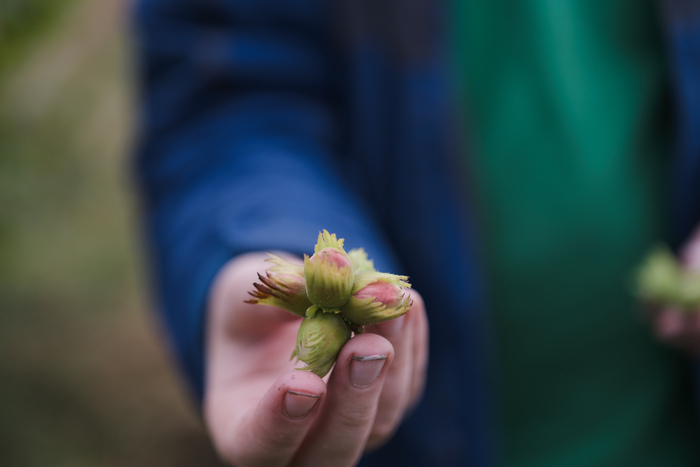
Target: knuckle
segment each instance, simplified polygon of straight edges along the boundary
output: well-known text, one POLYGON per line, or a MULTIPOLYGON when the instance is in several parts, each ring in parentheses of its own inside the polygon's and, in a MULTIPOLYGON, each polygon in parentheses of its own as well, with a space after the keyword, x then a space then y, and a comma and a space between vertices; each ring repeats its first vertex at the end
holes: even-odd
POLYGON ((337 415, 337 422, 341 425, 351 430, 359 430, 370 426, 374 421, 374 415, 373 411, 367 410, 354 410, 350 411, 340 411, 337 415))

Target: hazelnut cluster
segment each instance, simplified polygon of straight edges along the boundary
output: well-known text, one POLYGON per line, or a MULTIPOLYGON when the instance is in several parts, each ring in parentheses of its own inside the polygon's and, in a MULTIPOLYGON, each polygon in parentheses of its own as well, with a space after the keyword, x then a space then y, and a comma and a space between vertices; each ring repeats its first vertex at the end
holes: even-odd
POLYGON ((376 271, 373 264, 363 249, 354 249, 347 252, 343 249, 344 240, 325 230, 318 237, 313 256, 304 255, 304 265, 292 263, 272 253, 267 261, 273 264, 264 275, 258 274, 260 282, 253 283, 255 289, 249 293, 253 298, 246 303, 271 305, 291 312, 303 318, 300 325, 295 349, 292 356, 307 365, 302 368, 323 377, 330 371, 343 345, 355 334, 363 332, 363 327, 400 317, 411 307, 412 301, 402 288, 410 286, 406 277, 376 271))

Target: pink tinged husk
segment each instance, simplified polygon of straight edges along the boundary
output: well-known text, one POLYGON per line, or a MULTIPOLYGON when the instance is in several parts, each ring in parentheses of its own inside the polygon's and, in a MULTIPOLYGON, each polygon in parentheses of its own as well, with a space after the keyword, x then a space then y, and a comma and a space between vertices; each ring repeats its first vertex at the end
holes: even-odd
POLYGON ((269 254, 270 258, 266 261, 273 263, 273 267, 268 268, 265 275, 257 274, 261 283, 254 283, 255 290, 248 293, 254 298, 245 303, 271 305, 289 311, 299 316, 304 317, 307 309, 312 305, 307 296, 304 278, 304 269, 302 265, 291 263, 274 254, 269 254))
POLYGON ((348 257, 344 250, 339 250, 333 247, 327 247, 316 251, 313 256, 304 255, 304 274, 307 296, 312 303, 328 311, 337 309, 347 301, 350 295, 354 281, 353 270, 348 257))
POLYGON ((352 295, 346 304, 341 307, 341 313, 343 317, 352 323, 363 326, 398 318, 411 308, 412 301, 409 295, 401 287, 410 287, 406 276, 399 276, 391 274, 375 272, 365 272, 356 275, 352 295))
POLYGON ((310 371, 322 378, 331 370, 341 349, 351 337, 351 332, 339 314, 318 312, 314 317, 308 317, 302 320, 297 337, 296 348, 292 356, 307 365, 299 369, 310 371))

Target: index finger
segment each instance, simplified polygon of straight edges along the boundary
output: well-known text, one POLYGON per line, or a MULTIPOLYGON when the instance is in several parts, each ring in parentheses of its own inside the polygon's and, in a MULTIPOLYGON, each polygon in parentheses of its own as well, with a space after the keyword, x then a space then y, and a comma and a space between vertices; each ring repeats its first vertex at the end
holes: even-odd
POLYGON ((306 466, 328 466, 339 467, 355 465, 363 453, 375 419, 379 399, 386 376, 387 370, 394 356, 394 351, 389 341, 380 336, 368 333, 359 335, 351 339, 342 349, 328 383, 328 393, 314 425, 298 454, 293 465, 306 466))

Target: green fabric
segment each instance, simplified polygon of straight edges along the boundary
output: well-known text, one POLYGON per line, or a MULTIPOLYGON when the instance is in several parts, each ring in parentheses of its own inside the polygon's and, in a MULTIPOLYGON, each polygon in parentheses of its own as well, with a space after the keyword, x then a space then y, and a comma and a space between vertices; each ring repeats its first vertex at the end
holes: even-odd
POLYGON ((462 60, 471 133, 471 177, 476 186, 497 342, 503 441, 503 465, 510 467, 579 467, 700 466, 694 446, 699 443, 681 356, 655 343, 629 294, 631 271, 652 244, 664 236, 664 189, 669 149, 664 110, 666 83, 663 50, 652 1, 616 0, 523 0, 507 3, 484 0, 457 0, 455 19, 457 53, 462 60))

